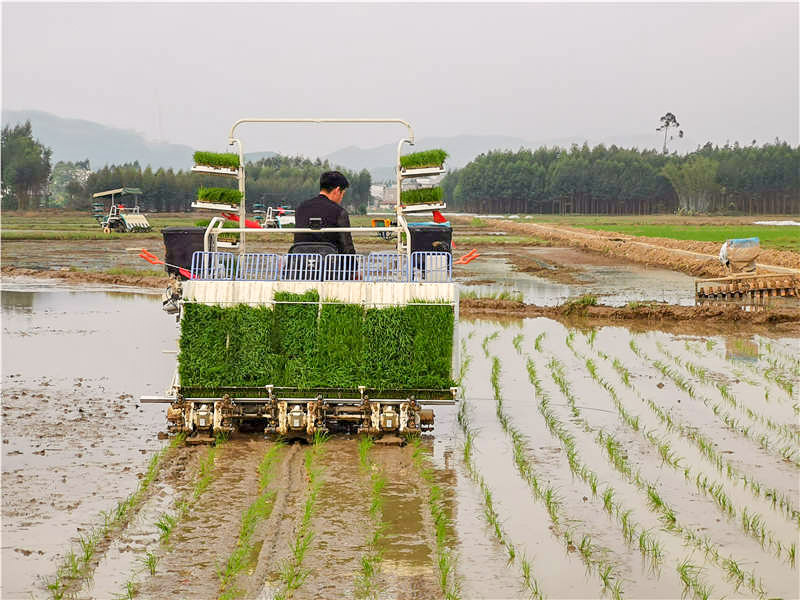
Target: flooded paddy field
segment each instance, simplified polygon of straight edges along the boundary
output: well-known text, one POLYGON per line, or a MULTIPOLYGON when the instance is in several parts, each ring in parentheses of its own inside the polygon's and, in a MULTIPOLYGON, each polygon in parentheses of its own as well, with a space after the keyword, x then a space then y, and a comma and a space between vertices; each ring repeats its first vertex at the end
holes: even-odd
MULTIPOLYGON (((800 528, 800 417, 798 339, 741 324, 703 335, 612 325, 578 329, 549 318, 460 321, 462 393, 458 406, 437 408, 436 431, 399 448, 341 436, 310 445, 283 445, 254 434, 238 434, 217 446, 185 446, 165 437, 165 407, 138 403, 139 395, 158 394, 168 385, 174 365, 177 331, 174 318, 162 312, 158 295, 117 288, 3 278, 2 598, 279 598, 559 598, 798 597, 797 539, 800 528)), ((503 272, 512 273, 510 262, 501 258, 503 272)))

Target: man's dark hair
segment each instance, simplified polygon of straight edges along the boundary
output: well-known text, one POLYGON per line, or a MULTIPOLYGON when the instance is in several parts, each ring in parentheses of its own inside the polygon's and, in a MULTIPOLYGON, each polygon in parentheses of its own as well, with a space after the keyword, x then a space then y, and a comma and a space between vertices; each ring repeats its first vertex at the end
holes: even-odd
POLYGON ((346 177, 340 171, 329 171, 323 173, 320 178, 320 190, 329 192, 338 187, 344 190, 349 187, 349 183, 346 177))

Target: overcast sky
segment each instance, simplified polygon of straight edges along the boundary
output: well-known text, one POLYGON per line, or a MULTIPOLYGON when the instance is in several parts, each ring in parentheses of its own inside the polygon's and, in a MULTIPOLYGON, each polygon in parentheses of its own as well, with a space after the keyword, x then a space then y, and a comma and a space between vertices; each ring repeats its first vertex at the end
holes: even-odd
MULTIPOLYGON (((239 117, 401 117, 411 121, 418 137, 482 134, 518 136, 533 142, 567 137, 654 134, 660 116, 671 110, 693 141, 769 141, 777 137, 798 144, 798 3, 631 4, 88 4, 2 3, 2 103, 6 109, 36 109, 142 132, 149 138, 223 151, 231 123, 239 117)), ((251 125, 240 130, 245 149, 319 155, 350 145, 368 147, 398 140, 404 133, 399 126, 306 125, 302 127, 251 125)))

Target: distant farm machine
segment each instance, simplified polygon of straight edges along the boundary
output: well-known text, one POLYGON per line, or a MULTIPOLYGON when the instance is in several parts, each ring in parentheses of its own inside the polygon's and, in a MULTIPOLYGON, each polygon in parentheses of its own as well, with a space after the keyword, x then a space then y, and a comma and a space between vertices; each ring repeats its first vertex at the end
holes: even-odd
POLYGON ((769 271, 760 270, 756 261, 760 253, 760 241, 758 237, 725 240, 720 250, 719 261, 729 274, 723 277, 699 279, 695 281, 695 294, 697 303, 716 302, 732 302, 755 307, 787 301, 796 302, 800 296, 800 271, 788 268, 777 269, 773 268, 769 271))
POLYGON ((114 231, 122 233, 139 232, 148 232, 152 229, 145 215, 141 214, 138 204, 138 198, 143 192, 138 188, 123 187, 93 194, 93 215, 103 229, 106 234, 114 231), (124 199, 132 198, 132 203, 125 203, 124 199))
POLYGON ((454 376, 458 359, 458 289, 452 278, 451 230, 449 223, 409 223, 410 216, 444 208, 440 195, 432 193, 421 201, 403 204, 403 182, 444 173, 445 152, 400 154, 404 144, 414 145, 412 126, 402 119, 289 119, 247 118, 234 123, 227 141, 238 149, 238 154, 196 153, 193 172, 235 179, 239 188, 201 189, 196 206, 215 209, 238 223, 236 228, 222 228, 225 217, 213 217, 206 228, 164 228, 167 270, 173 277, 164 297, 163 310, 177 314, 181 332, 176 373, 164 396, 142 396, 141 402, 166 403, 169 432, 186 434, 188 443, 211 442, 216 435, 248 430, 285 438, 311 439, 318 432, 400 437, 434 429, 434 405, 453 405, 457 398, 454 376), (291 233, 327 233, 378 234, 392 242, 392 251, 340 255, 335 245, 324 241, 293 244, 288 253, 246 251, 250 236, 286 235, 286 231, 247 219, 245 197, 245 166, 242 144, 235 132, 244 123, 288 123, 391 123, 406 126, 408 134, 397 143, 397 184, 396 221, 373 227, 326 228, 312 221, 311 227, 290 229, 291 233), (219 245, 219 234, 238 234, 236 242, 219 245), (179 265, 188 277, 176 272, 179 265))

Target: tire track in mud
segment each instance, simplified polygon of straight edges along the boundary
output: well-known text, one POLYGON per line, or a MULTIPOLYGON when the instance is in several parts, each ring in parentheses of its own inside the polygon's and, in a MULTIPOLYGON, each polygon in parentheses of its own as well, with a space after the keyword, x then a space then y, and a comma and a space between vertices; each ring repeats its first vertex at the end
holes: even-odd
POLYGON ((277 491, 270 516, 258 525, 253 535, 253 540, 261 540, 261 546, 253 568, 247 577, 240 577, 237 582, 238 587, 245 590, 245 597, 250 598, 271 599, 274 595, 271 590, 277 590, 279 579, 279 565, 289 557, 289 549, 301 516, 302 507, 306 494, 306 476, 303 463, 304 457, 302 444, 294 443, 288 447, 272 485, 277 491))
MULTIPOLYGON (((311 526, 314 536, 301 568, 308 571, 309 575, 301 586, 291 594, 292 599, 353 597, 354 574, 358 571, 363 545, 364 531, 370 524, 368 518, 368 488, 362 485, 363 477, 358 468, 357 440, 353 439, 332 438, 325 442, 324 454, 318 465, 324 473, 324 484, 320 489, 315 512, 311 520, 311 526)), ((287 546, 294 539, 292 534, 287 540, 287 546)))
POLYGON ((262 437, 235 436, 221 448, 215 459, 214 476, 209 486, 197 500, 189 514, 171 534, 168 550, 160 560, 155 575, 144 580, 140 587, 140 596, 147 598, 216 598, 218 594, 218 571, 224 564, 236 544, 242 513, 258 493, 258 465, 267 449, 262 437))
POLYGON ((383 516, 386 527, 383 543, 384 552, 380 576, 377 581, 378 587, 389 597, 398 599, 419 600, 442 597, 435 567, 435 555, 436 541, 433 534, 434 526, 428 509, 426 486, 417 473, 414 465, 412 448, 408 446, 401 447, 376 445, 371 451, 372 459, 385 474, 387 479, 383 492, 384 499, 383 516))

